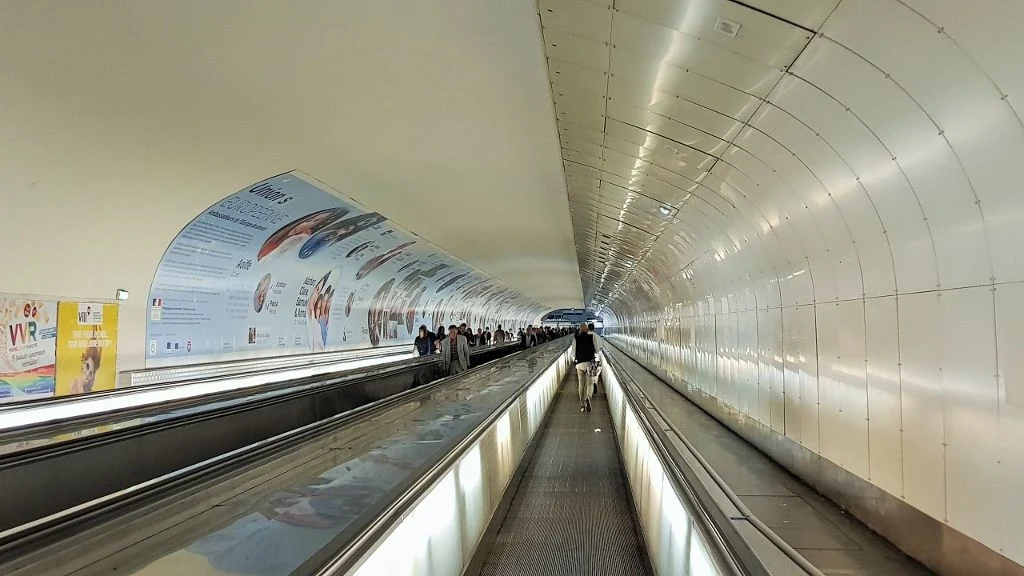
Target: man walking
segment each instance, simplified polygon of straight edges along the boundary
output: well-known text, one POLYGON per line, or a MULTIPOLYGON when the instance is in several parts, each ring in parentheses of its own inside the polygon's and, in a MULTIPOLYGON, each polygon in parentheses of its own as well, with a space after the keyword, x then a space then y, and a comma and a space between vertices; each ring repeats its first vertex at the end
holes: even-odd
POLYGON ((529 325, 526 330, 521 336, 520 344, 523 349, 534 347, 538 344, 537 338, 534 332, 534 327, 531 325, 529 325))
POLYGON ((468 341, 466 337, 459 333, 459 328, 452 324, 449 328, 449 336, 442 341, 441 345, 442 367, 443 373, 449 376, 453 376, 466 371, 470 368, 469 359, 469 350, 468 341))
POLYGON ((578 378, 578 390, 581 412, 590 412, 592 408, 591 402, 594 386, 590 376, 590 370, 596 356, 596 350, 595 341, 586 323, 580 323, 579 331, 574 337, 569 356, 573 357, 578 378))
POLYGON ((595 348, 595 362, 597 365, 597 369, 592 372, 594 372, 593 381, 593 392, 596 396, 598 389, 598 385, 601 374, 599 366, 603 361, 603 342, 601 337, 597 334, 594 323, 588 323, 588 330, 594 340, 595 348))

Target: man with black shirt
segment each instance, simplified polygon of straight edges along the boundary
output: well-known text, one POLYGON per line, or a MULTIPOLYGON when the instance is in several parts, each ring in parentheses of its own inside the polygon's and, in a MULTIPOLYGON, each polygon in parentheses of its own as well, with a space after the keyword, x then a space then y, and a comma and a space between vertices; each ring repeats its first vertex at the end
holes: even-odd
POLYGON ((594 386, 590 376, 590 370, 596 356, 596 346, 595 341, 586 323, 581 323, 570 350, 570 357, 574 358, 578 379, 578 390, 581 412, 590 412, 592 408, 591 402, 594 386))
POLYGON ((536 336, 534 332, 534 327, 531 325, 529 325, 526 330, 521 336, 520 344, 523 349, 534 347, 538 344, 536 336))

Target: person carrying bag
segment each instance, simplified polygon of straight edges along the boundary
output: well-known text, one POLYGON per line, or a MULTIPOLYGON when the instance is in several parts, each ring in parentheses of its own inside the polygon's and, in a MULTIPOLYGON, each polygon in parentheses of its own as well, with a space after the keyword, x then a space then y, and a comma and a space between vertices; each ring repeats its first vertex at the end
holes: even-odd
POLYGON ((598 383, 600 379, 602 369, 601 365, 603 361, 603 341, 596 332, 594 323, 588 323, 587 326, 595 345, 595 359, 591 371, 591 376, 593 383, 593 395, 597 395, 598 391, 598 383))
POLYGON ((570 351, 570 355, 574 360, 578 378, 578 391, 580 402, 580 411, 588 413, 592 410, 591 400, 594 390, 594 383, 591 377, 591 371, 596 363, 596 349, 595 340, 589 332, 588 324, 583 323, 575 336, 570 351))

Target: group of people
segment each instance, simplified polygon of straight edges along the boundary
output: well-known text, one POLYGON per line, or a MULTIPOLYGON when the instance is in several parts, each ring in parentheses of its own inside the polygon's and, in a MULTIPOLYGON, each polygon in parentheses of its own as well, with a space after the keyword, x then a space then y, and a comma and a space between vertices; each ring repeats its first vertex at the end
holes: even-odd
POLYGON ((458 326, 452 324, 446 331, 444 326, 439 326, 436 332, 430 331, 425 325, 421 325, 417 336, 414 341, 416 352, 420 357, 435 354, 441 354, 443 372, 447 375, 454 375, 468 370, 470 366, 469 359, 469 349, 472 347, 503 344, 509 341, 509 333, 504 330, 500 324, 492 334, 490 327, 476 329, 476 334, 465 322, 458 326))
POLYGON ((520 329, 518 333, 518 338, 521 348, 529 348, 570 334, 574 331, 567 327, 535 327, 531 324, 525 329, 520 329))
MULTIPOLYGON (((577 374, 580 412, 592 411, 591 398, 596 391, 600 373, 600 365, 602 344, 593 323, 581 323, 577 330, 561 327, 535 327, 531 325, 517 331, 520 348, 529 348, 575 333, 570 351, 577 374)), ((465 323, 460 325, 450 325, 447 331, 440 325, 435 333, 422 324, 414 341, 416 352, 420 357, 440 353, 442 361, 442 373, 451 377, 470 369, 470 347, 507 343, 512 335, 499 324, 493 334, 489 328, 478 328, 476 333, 465 323)))

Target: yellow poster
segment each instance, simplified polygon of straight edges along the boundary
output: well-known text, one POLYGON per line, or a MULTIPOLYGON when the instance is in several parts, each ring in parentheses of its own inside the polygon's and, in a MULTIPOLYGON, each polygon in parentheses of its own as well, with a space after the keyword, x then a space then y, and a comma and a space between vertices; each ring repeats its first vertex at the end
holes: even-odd
POLYGON ((56 396, 62 396, 114 389, 116 385, 116 358, 117 348, 118 304, 60 302, 58 306, 57 325, 56 376, 56 396))

